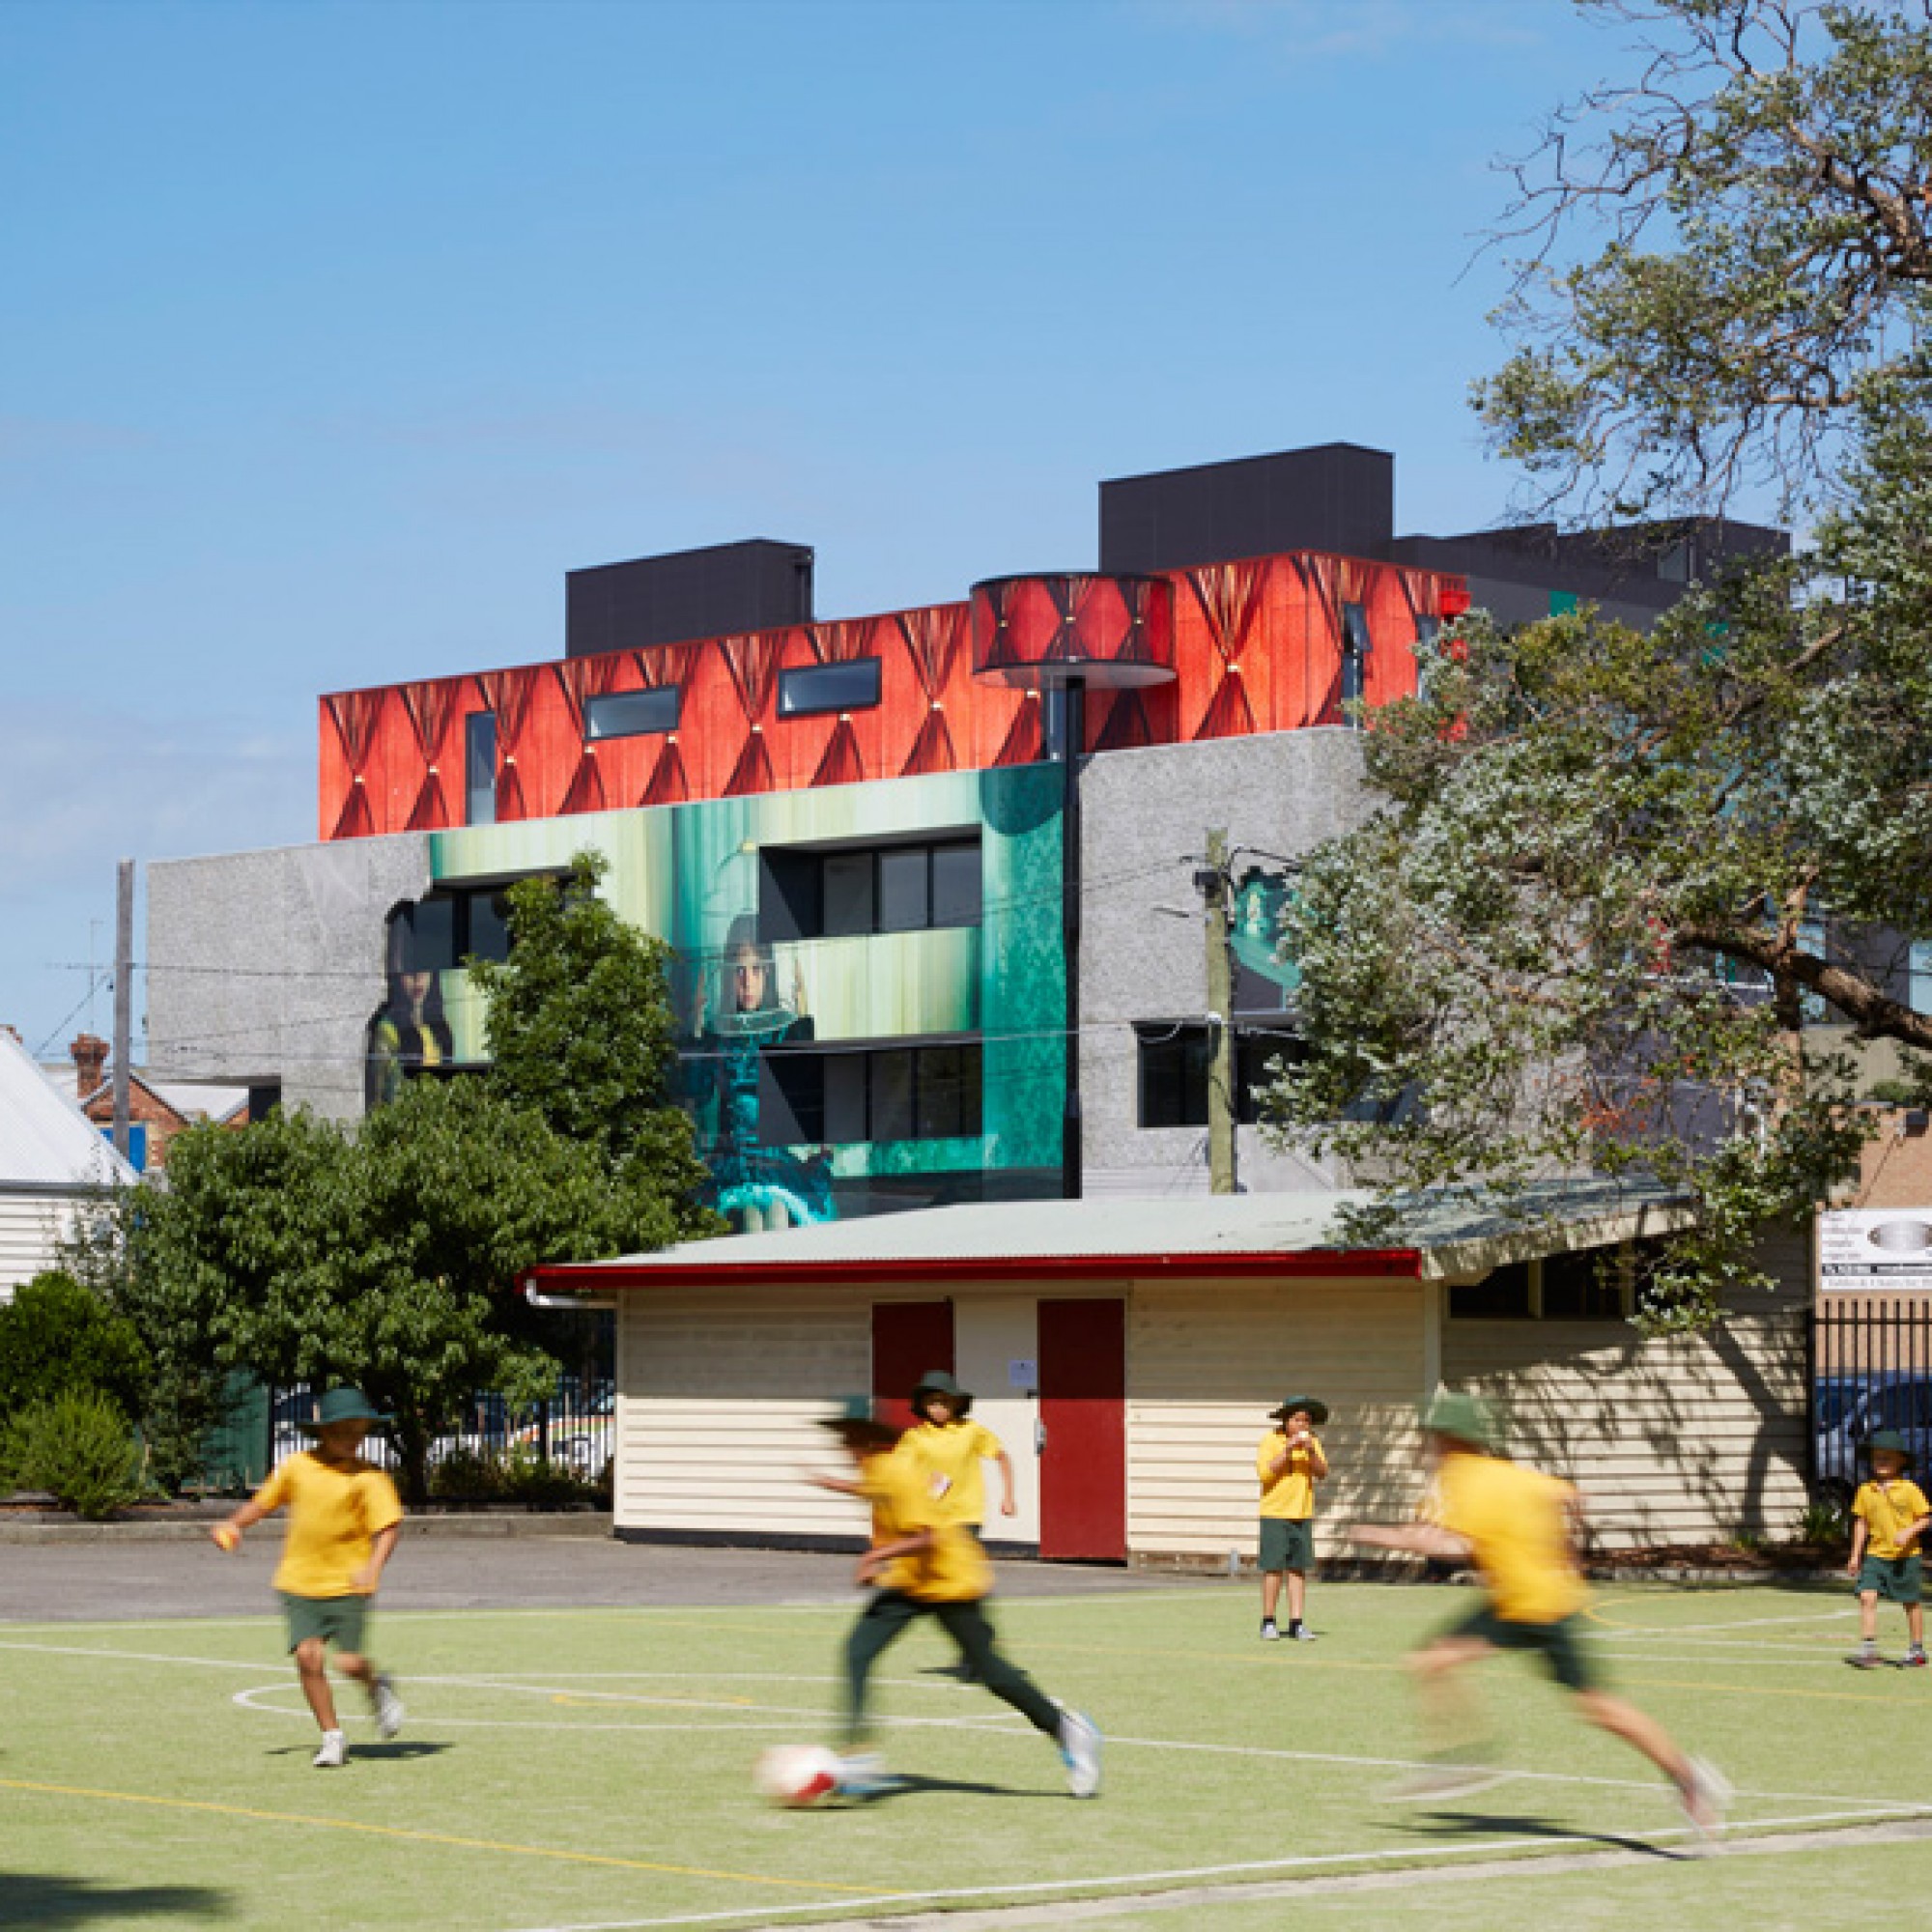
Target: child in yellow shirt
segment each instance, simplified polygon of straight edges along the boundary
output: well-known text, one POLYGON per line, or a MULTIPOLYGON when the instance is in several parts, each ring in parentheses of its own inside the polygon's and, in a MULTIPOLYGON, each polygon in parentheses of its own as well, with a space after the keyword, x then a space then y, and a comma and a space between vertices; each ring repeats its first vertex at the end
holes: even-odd
POLYGON ((992 1569, 980 1541, 960 1524, 945 1520, 933 1497, 934 1474, 920 1453, 903 1444, 896 1430, 870 1417, 868 1404, 856 1400, 823 1425, 838 1436, 856 1467, 855 1479, 813 1476, 815 1486, 867 1500, 872 1512, 870 1547, 858 1565, 857 1580, 873 1591, 846 1641, 847 1710, 839 1789, 847 1796, 871 1799, 895 1788, 875 1753, 860 1749, 867 1735, 867 1690, 877 1659, 918 1619, 928 1615, 947 1632, 975 1680, 1058 1745, 1072 1796, 1092 1798, 1099 1792, 1101 1735, 1088 1718, 1050 1699, 999 1651, 982 1605, 992 1589, 992 1569))
POLYGON ((1436 1803, 1479 1790, 1501 1776, 1466 1747, 1471 1716, 1462 1702, 1459 1680, 1468 1665, 1498 1650, 1533 1654, 1567 1691, 1583 1719, 1636 1749, 1672 1781, 1691 1829, 1702 1838, 1718 1829, 1730 1786, 1710 1765, 1686 1755, 1660 1723, 1603 1685, 1597 1662, 1581 1639, 1581 1614, 1588 1595, 1575 1556, 1576 1492, 1570 1484, 1519 1465, 1502 1456, 1496 1420, 1480 1398, 1445 1389, 1428 1405, 1420 1420, 1435 1483, 1435 1520, 1405 1525, 1353 1525, 1351 1540, 1374 1547, 1473 1563, 1485 1585, 1482 1601, 1462 1619, 1428 1642, 1411 1659, 1437 1756, 1426 1772, 1394 1795, 1436 1803))
POLYGON ((1880 1597, 1900 1605, 1906 1612, 1910 1644, 1901 1667, 1925 1667, 1927 1660, 1923 1645, 1922 1565, 1919 1543, 1932 1519, 1925 1494, 1904 1475, 1912 1460, 1905 1438, 1895 1431, 1878 1431, 1864 1444, 1871 1463, 1871 1479, 1861 1486, 1852 1504, 1853 1527, 1848 1572, 1855 1578, 1861 1611, 1861 1647, 1848 1661, 1856 1667, 1872 1668, 1880 1663, 1876 1637, 1877 1606, 1880 1597))
POLYGON ((996 1434, 969 1418, 973 1398, 947 1371, 927 1371, 911 1394, 910 1405, 918 1422, 905 1438, 929 1463, 937 1479, 934 1501, 941 1520, 957 1523, 979 1534, 986 1518, 982 1462, 994 1462, 1002 1477, 1002 1515, 1016 1515, 1014 1477, 1010 1459, 996 1434))
POLYGON ((286 1504, 290 1518, 283 1551, 272 1584, 281 1597, 301 1689, 324 1735, 313 1764, 319 1768, 340 1767, 348 1755, 327 1671, 327 1647, 335 1643, 337 1668, 365 1688, 382 1738, 393 1738, 403 1725, 404 1708, 390 1680, 363 1653, 366 1615, 385 1564, 395 1546, 404 1510, 386 1472, 358 1454, 371 1424, 385 1420, 355 1388, 337 1388, 324 1394, 312 1431, 319 1437, 315 1450, 299 1452, 279 1464, 253 1497, 210 1532, 220 1548, 231 1553, 240 1547, 243 1531, 286 1504))
POLYGON ((1259 1562, 1263 1596, 1262 1640, 1280 1639, 1276 1614, 1283 1577, 1287 1577, 1290 1621, 1287 1637, 1302 1642, 1315 1639, 1304 1621, 1306 1579, 1313 1563, 1313 1520, 1316 1484, 1328 1476, 1329 1467, 1322 1446, 1312 1431, 1328 1420, 1328 1406, 1312 1396, 1290 1397, 1270 1417, 1279 1425, 1261 1439, 1256 1454, 1256 1470, 1261 1489, 1259 1562))

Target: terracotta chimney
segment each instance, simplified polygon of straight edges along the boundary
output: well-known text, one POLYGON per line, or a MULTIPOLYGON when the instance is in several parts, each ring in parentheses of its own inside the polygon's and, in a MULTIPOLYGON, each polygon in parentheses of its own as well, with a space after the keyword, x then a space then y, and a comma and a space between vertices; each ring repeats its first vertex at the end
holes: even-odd
POLYGON ((71 1042, 70 1052, 76 1067, 76 1098, 83 1101, 102 1087, 104 1076, 103 1070, 110 1050, 108 1042, 97 1036, 83 1033, 71 1042))

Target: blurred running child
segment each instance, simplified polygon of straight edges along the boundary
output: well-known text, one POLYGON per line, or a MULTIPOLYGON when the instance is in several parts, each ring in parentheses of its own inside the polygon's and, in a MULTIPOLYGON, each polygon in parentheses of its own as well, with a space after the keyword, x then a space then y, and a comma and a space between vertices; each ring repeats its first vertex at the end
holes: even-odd
POLYGON ((318 1768, 340 1767, 348 1754, 327 1670, 327 1646, 336 1645, 336 1665, 367 1691, 382 1738, 396 1736, 406 1714, 390 1678, 381 1673, 363 1652, 367 1613, 397 1538, 404 1512, 389 1476, 358 1454, 371 1424, 386 1420, 355 1388, 336 1388, 323 1396, 315 1423, 300 1425, 319 1437, 315 1449, 297 1453, 278 1465, 255 1495, 211 1532, 226 1552, 239 1548, 243 1531, 286 1504, 290 1513, 282 1556, 272 1581, 282 1600, 300 1686, 324 1736, 313 1763, 318 1768))
POLYGON ((1588 1592, 1576 1563, 1574 1536, 1579 1503, 1572 1485, 1515 1464, 1500 1455, 1497 1427, 1486 1405, 1466 1393, 1442 1391, 1428 1406, 1420 1421, 1439 1489, 1435 1521, 1397 1526, 1353 1525, 1350 1534, 1358 1544, 1474 1561, 1486 1587, 1481 1604, 1412 1656, 1435 1761, 1430 1771, 1395 1795, 1419 1800, 1443 1800, 1480 1789, 1501 1776, 1472 1746, 1472 1717, 1457 1681, 1463 1668, 1496 1649, 1534 1653, 1558 1684, 1573 1693, 1580 1716, 1640 1751, 1674 1783, 1688 1820, 1701 1837, 1719 1826, 1730 1787, 1713 1768, 1684 1754, 1658 1722, 1603 1688, 1597 1665, 1580 1639, 1580 1616, 1588 1592))
POLYGON ((941 1521, 932 1492, 935 1478, 918 1453, 901 1447, 897 1431, 871 1418, 868 1405, 859 1400, 823 1424, 840 1439, 855 1464, 855 1478, 811 1477, 818 1487, 864 1499, 872 1507, 871 1546, 857 1567, 857 1581, 874 1589, 845 1643, 847 1704, 840 1790, 852 1797, 876 1797, 895 1787, 876 1753, 860 1749, 870 1733, 866 1711, 868 1677, 879 1659, 918 1617, 932 1616, 951 1637, 975 1679, 1058 1745, 1072 1796, 1089 1799, 1099 1791, 1101 1735, 1087 1718, 1050 1699, 999 1651, 983 1605, 992 1588, 991 1567, 978 1539, 955 1523, 941 1521))
POLYGON ((1313 1522, 1316 1484, 1328 1476, 1330 1466, 1313 1429, 1327 1423, 1328 1406, 1313 1397, 1297 1394, 1269 1413, 1279 1426, 1263 1436, 1257 1449, 1256 1465, 1261 1488, 1259 1567, 1262 1577, 1262 1638, 1270 1642, 1281 1638, 1276 1617, 1283 1577, 1287 1577, 1290 1619, 1287 1637, 1301 1641, 1315 1640, 1304 1621, 1306 1579, 1313 1563, 1313 1522))
POLYGON ((1860 1486, 1852 1505, 1853 1528, 1848 1572, 1856 1580, 1861 1619, 1861 1649, 1847 1661, 1857 1667, 1873 1668, 1882 1662, 1877 1649, 1877 1605, 1881 1597, 1904 1607, 1910 1643, 1901 1667, 1924 1668, 1921 1539, 1932 1519, 1925 1493, 1904 1476, 1912 1459, 1905 1437, 1896 1431, 1874 1432, 1863 1444, 1871 1463, 1871 1479, 1860 1486))
POLYGON ((926 1460, 936 1477, 934 1499, 937 1521, 957 1523, 980 1534, 986 1517, 982 1462, 993 1462, 999 1468, 1003 1487, 1001 1514, 1009 1518, 1017 1513, 1012 1463, 996 1434, 969 1418, 974 1398, 946 1371, 926 1372, 913 1391, 910 1406, 919 1420, 905 1440, 926 1460))

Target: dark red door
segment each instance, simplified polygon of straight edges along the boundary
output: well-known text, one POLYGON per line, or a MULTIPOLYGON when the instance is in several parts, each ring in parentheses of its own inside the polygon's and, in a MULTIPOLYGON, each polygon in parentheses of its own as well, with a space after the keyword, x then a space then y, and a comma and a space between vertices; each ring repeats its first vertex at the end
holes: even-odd
POLYGON ((1038 1304, 1039 1417, 1044 1435, 1040 1465, 1040 1555, 1044 1558, 1122 1560, 1126 1554, 1126 1514, 1124 1303, 1119 1299, 1042 1299, 1038 1304))
POLYGON ((907 1399, 921 1377, 930 1371, 953 1372, 954 1356, 952 1309, 950 1301, 929 1302, 883 1302, 872 1305, 872 1392, 876 1416, 899 1429, 910 1427, 914 1419, 907 1399))

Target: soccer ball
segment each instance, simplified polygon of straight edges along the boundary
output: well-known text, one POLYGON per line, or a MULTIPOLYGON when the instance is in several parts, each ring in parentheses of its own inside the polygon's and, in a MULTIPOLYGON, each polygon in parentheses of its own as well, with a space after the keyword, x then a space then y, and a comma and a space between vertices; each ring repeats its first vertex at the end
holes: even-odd
POLYGON ((810 1807, 836 1792, 839 1786, 840 1763, 836 1753, 824 1747, 781 1746, 766 1750, 756 1761, 753 1777, 758 1793, 774 1804, 793 1808, 810 1807))

